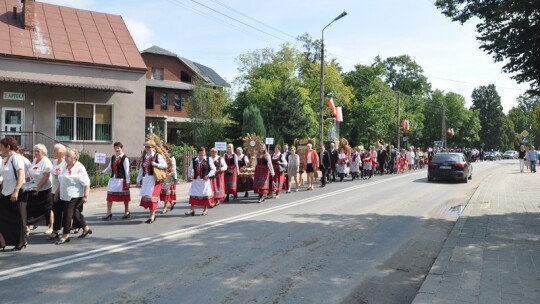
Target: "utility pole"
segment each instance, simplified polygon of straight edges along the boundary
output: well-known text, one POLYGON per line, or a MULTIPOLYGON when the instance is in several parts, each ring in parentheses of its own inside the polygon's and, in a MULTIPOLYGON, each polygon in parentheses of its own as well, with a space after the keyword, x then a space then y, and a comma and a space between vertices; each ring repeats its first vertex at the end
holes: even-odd
POLYGON ((442 107, 442 138, 441 136, 442 142, 442 147, 445 151, 447 149, 446 136, 446 131, 445 114, 445 105, 443 102, 442 107))
POLYGON ((396 145, 398 153, 399 153, 401 149, 400 148, 400 93, 401 92, 397 91, 397 145, 396 145))

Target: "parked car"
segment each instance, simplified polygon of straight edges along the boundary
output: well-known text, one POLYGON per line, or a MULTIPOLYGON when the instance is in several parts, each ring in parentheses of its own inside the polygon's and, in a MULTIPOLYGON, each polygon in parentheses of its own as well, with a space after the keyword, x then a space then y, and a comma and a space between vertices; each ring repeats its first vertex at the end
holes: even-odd
POLYGON ((462 153, 441 152, 436 154, 428 164, 428 176, 427 174, 428 181, 432 181, 435 179, 449 179, 458 180, 465 183, 472 178, 473 167, 462 153))
POLYGON ((513 150, 508 150, 503 153, 503 159, 517 159, 518 157, 518 152, 513 150))
POLYGON ((487 151, 485 155, 485 160, 492 160, 490 161, 501 160, 502 158, 502 154, 498 151, 487 151))

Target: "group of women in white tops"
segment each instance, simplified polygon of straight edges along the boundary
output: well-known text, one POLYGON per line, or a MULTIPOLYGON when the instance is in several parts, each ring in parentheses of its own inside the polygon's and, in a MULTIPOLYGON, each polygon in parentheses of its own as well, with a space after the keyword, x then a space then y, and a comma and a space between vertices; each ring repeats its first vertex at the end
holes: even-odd
POLYGON ((54 149, 54 160, 50 160, 47 155, 47 148, 42 144, 36 144, 33 148, 33 159, 31 163, 22 153, 22 148, 13 137, 8 136, 0 140, 0 148, 2 155, 0 174, 2 181, 2 189, 0 199, 0 249, 4 251, 6 246, 13 246, 12 250, 21 250, 27 246, 30 230, 38 226, 49 226, 46 232, 48 240, 55 240, 57 244, 63 244, 70 241, 70 235, 73 229, 82 230, 78 238, 83 238, 92 233, 82 214, 83 205, 87 201, 90 188, 90 180, 84 166, 78 161, 79 155, 78 150, 66 148, 63 144, 55 144, 54 149))

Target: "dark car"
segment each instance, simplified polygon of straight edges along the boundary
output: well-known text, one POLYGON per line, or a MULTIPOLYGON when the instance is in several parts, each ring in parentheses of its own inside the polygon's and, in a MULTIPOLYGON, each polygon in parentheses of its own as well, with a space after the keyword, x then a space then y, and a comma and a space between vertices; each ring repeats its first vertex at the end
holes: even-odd
POLYGON ((432 181, 435 179, 449 179, 458 180, 465 183, 470 179, 472 179, 472 175, 473 167, 466 158, 463 153, 453 153, 441 152, 436 154, 428 164, 428 181, 432 181))

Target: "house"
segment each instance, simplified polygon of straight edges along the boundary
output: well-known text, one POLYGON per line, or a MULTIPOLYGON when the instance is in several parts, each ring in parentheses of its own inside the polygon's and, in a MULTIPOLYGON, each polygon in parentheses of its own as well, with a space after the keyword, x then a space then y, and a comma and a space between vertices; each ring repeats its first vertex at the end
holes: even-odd
POLYGON ((52 153, 54 142, 62 142, 70 146, 90 153, 101 152, 109 154, 113 153, 112 143, 119 141, 123 143, 126 155, 140 156, 146 132, 144 106, 146 66, 121 16, 42 3, 33 1, 0 0, 0 136, 13 135, 27 150, 37 143, 44 143, 52 153))
POLYGON ((185 124, 190 121, 189 115, 186 105, 192 95, 195 79, 199 78, 203 80, 206 85, 216 89, 222 89, 229 84, 212 69, 199 63, 188 60, 158 46, 153 46, 140 52, 147 67, 146 80, 146 125, 150 124, 163 130, 167 135, 166 141, 170 143, 177 144, 187 139, 186 129, 185 124))

